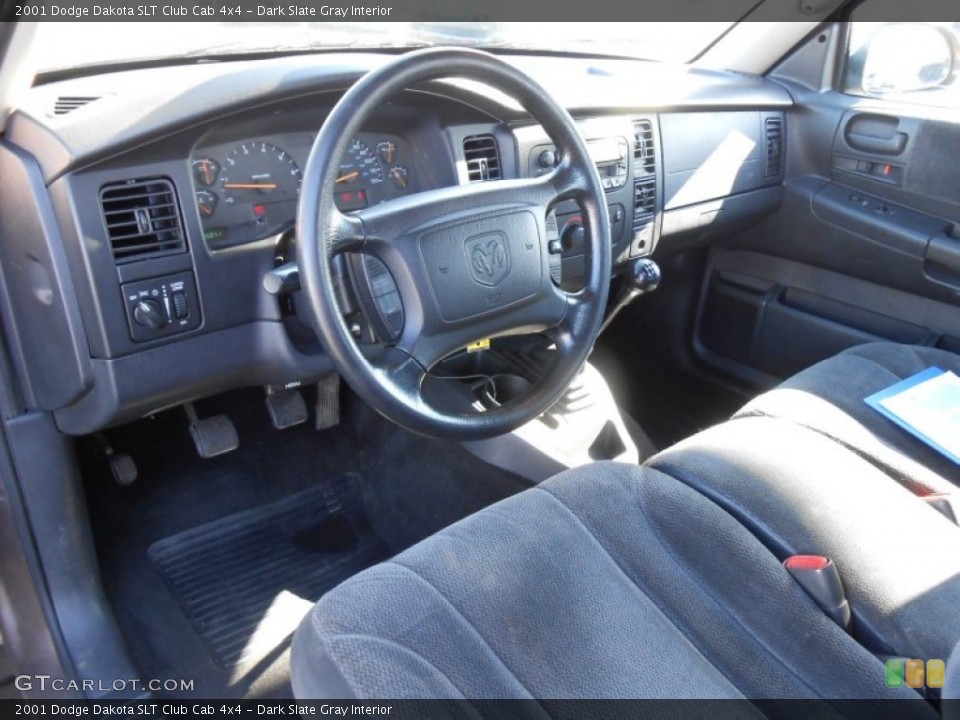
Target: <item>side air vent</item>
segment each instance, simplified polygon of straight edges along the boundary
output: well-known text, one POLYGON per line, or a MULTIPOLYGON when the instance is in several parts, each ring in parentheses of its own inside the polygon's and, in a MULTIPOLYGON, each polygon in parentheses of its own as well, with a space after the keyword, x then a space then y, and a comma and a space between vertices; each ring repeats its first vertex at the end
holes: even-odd
POLYGON ((776 177, 782 173, 783 155, 783 119, 780 117, 768 117, 765 121, 766 165, 765 175, 767 178, 776 177))
POLYGON ((463 151, 466 164, 469 182, 474 182, 501 179, 501 167, 496 139, 491 135, 478 135, 465 138, 463 142, 463 151))
POLYGON ((634 126, 634 147, 633 151, 634 161, 634 176, 655 173, 655 151, 652 122, 648 120, 640 120, 634 126))
POLYGON ((656 182, 654 178, 638 181, 635 185, 635 218, 640 218, 644 215, 654 214, 656 207, 656 182))
POLYGON ((180 209, 172 182, 164 177, 144 180, 136 180, 104 186, 99 193, 106 231, 116 262, 121 263, 182 252, 187 249, 180 217, 180 209))
POLYGON ((60 96, 55 101, 53 111, 55 115, 64 115, 99 99, 99 96, 60 96))

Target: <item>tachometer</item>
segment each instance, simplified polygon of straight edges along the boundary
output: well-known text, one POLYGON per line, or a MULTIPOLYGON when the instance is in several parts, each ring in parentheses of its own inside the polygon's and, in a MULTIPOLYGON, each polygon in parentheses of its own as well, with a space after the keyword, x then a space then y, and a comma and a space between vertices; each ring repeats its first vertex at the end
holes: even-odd
POLYGON ((242 144, 235 148, 223 162, 220 177, 221 195, 225 204, 264 204, 297 199, 302 178, 301 170, 287 152, 272 144, 260 141, 253 141, 242 144))

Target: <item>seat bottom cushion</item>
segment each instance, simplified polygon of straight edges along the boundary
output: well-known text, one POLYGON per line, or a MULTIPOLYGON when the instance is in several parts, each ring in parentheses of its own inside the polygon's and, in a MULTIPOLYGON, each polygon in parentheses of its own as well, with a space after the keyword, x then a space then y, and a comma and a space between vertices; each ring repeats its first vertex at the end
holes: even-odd
POLYGON ((763 416, 778 417, 815 430, 833 439, 878 466, 897 481, 920 493, 955 492, 960 481, 960 467, 869 407, 863 399, 930 367, 937 367, 960 374, 960 355, 934 348, 886 343, 874 343, 854 347, 805 370, 747 404, 735 417, 763 416))
POLYGON ((650 466, 684 481, 725 508, 780 558, 799 553, 831 556, 840 571, 854 615, 854 632, 877 653, 918 658, 946 658, 960 638, 960 528, 869 462, 823 435, 777 418, 749 417, 736 419, 707 430, 668 449, 648 460, 650 466))
MULTIPOLYGON (((829 620, 784 570, 775 555, 720 507, 675 479, 651 469, 604 462, 570 471, 465 519, 387 562, 359 574, 323 597, 295 634, 291 678, 298 698, 354 697, 373 698, 919 698, 912 690, 885 688, 883 664, 829 620)), ((890 717, 929 716, 929 706, 922 702, 891 706, 890 717)))

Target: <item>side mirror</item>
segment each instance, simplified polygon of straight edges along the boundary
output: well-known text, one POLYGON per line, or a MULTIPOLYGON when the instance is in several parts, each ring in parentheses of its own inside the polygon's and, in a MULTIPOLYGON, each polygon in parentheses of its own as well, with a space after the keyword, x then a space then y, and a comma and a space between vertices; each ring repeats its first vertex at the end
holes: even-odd
POLYGON ((933 26, 917 23, 890 23, 878 28, 869 41, 862 78, 862 87, 867 94, 874 95, 915 92, 941 86, 952 77, 954 69, 954 47, 946 33, 933 26))

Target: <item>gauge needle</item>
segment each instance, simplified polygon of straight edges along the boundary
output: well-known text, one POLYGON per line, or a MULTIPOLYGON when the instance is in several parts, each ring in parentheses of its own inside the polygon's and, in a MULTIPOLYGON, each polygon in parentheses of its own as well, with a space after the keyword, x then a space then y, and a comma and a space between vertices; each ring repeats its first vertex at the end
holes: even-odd
POLYGON ((407 183, 406 179, 401 172, 395 169, 391 172, 396 182, 401 189, 405 188, 407 183))
POLYGON ((335 182, 339 184, 340 183, 347 182, 354 179, 359 176, 360 172, 356 170, 341 176, 337 178, 335 182))
POLYGON ((224 183, 224 187, 230 190, 277 190, 277 183, 224 183))
POLYGON ((201 166, 204 179, 205 183, 208 185, 212 184, 213 181, 211 164, 207 160, 203 160, 201 166))
POLYGON ((274 183, 226 183, 223 187, 227 189, 251 189, 274 190, 278 186, 274 183))

